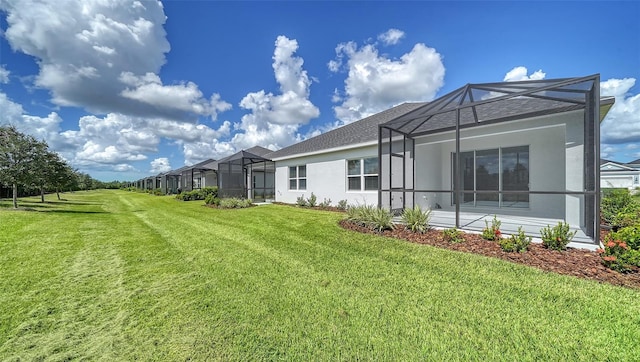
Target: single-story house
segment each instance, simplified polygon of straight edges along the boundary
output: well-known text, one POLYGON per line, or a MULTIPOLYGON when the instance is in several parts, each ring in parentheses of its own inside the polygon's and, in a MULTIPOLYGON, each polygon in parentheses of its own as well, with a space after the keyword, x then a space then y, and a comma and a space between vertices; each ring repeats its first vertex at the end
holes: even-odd
POLYGON ((346 200, 351 204, 375 204, 398 213, 403 209, 418 206, 434 210, 434 220, 446 227, 454 226, 481 229, 487 216, 498 215, 516 231, 516 224, 529 225, 531 232, 539 233, 539 225, 563 219, 579 232, 581 241, 597 243, 599 226, 599 179, 600 123, 615 101, 613 97, 600 97, 598 74, 587 77, 478 84, 468 84, 429 103, 405 103, 361 120, 271 153, 265 156, 276 162, 275 197, 278 202, 294 203, 298 197, 309 197, 312 192, 320 199, 346 200))
POLYGON ((210 187, 217 185, 217 178, 214 166, 216 162, 214 159, 208 159, 199 163, 183 168, 180 174, 180 187, 181 191, 190 191, 209 186, 210 187))
POLYGON ((626 188, 630 190, 635 189, 640 187, 640 159, 625 163, 602 159, 600 162, 600 188, 626 188))

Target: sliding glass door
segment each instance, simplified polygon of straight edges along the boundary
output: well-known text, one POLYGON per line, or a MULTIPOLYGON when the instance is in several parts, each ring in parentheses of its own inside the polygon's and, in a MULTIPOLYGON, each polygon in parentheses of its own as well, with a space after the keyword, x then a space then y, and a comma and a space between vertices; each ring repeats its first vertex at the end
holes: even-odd
POLYGON ((529 146, 519 146, 517 147, 501 148, 461 152, 460 157, 460 168, 456 167, 455 153, 452 154, 452 177, 456 177, 456 169, 461 173, 460 187, 463 192, 463 206, 494 207, 518 207, 527 208, 529 204, 529 195, 525 193, 507 193, 501 194, 500 191, 529 191, 529 146))

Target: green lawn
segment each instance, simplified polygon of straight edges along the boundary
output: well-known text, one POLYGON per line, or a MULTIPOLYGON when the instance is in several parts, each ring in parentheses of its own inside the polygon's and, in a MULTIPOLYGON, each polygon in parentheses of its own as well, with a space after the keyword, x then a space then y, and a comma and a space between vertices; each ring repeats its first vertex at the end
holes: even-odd
POLYGON ((237 210, 218 210, 203 207, 201 202, 180 202, 171 198, 119 191, 95 191, 62 195, 69 201, 40 204, 36 199, 22 200, 22 204, 38 211, 11 211, 6 199, 0 205, 0 360, 80 359, 117 360, 394 360, 557 360, 611 361, 640 360, 640 291, 552 274, 498 260, 345 231, 336 226, 341 214, 274 205, 237 210))

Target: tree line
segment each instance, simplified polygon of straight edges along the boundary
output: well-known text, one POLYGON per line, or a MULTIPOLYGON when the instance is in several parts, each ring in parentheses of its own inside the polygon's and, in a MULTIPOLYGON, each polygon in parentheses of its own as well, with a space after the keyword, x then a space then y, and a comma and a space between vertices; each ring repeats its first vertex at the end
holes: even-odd
POLYGON ((13 126, 1 126, 0 131, 0 189, 5 188, 11 191, 14 209, 18 207, 17 201, 18 195, 32 195, 40 193, 42 203, 46 192, 55 192, 59 201, 61 191, 69 191, 86 190, 102 188, 121 188, 121 183, 117 181, 106 183, 93 179, 89 174, 79 172, 71 167, 60 155, 50 150, 47 142, 38 140, 32 136, 21 133, 13 126))

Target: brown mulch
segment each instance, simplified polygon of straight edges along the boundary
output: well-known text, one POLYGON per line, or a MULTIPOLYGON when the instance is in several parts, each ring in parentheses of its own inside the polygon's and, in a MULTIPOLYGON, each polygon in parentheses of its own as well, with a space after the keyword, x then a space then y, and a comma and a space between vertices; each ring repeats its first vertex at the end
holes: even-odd
POLYGON ((620 273, 607 268, 601 263, 601 258, 596 252, 580 249, 569 248, 564 251, 555 251, 544 248, 541 244, 535 243, 530 244, 528 251, 523 253, 511 252, 503 252, 497 242, 483 240, 480 235, 464 233, 465 242, 455 243, 444 240, 441 231, 432 229, 423 234, 414 233, 402 226, 398 226, 393 230, 387 230, 382 233, 378 233, 367 228, 350 222, 346 220, 339 221, 340 226, 346 229, 401 239, 420 244, 426 244, 446 249, 477 254, 501 259, 537 268, 546 271, 588 279, 595 280, 599 282, 640 289, 640 271, 636 269, 629 273, 620 273))

